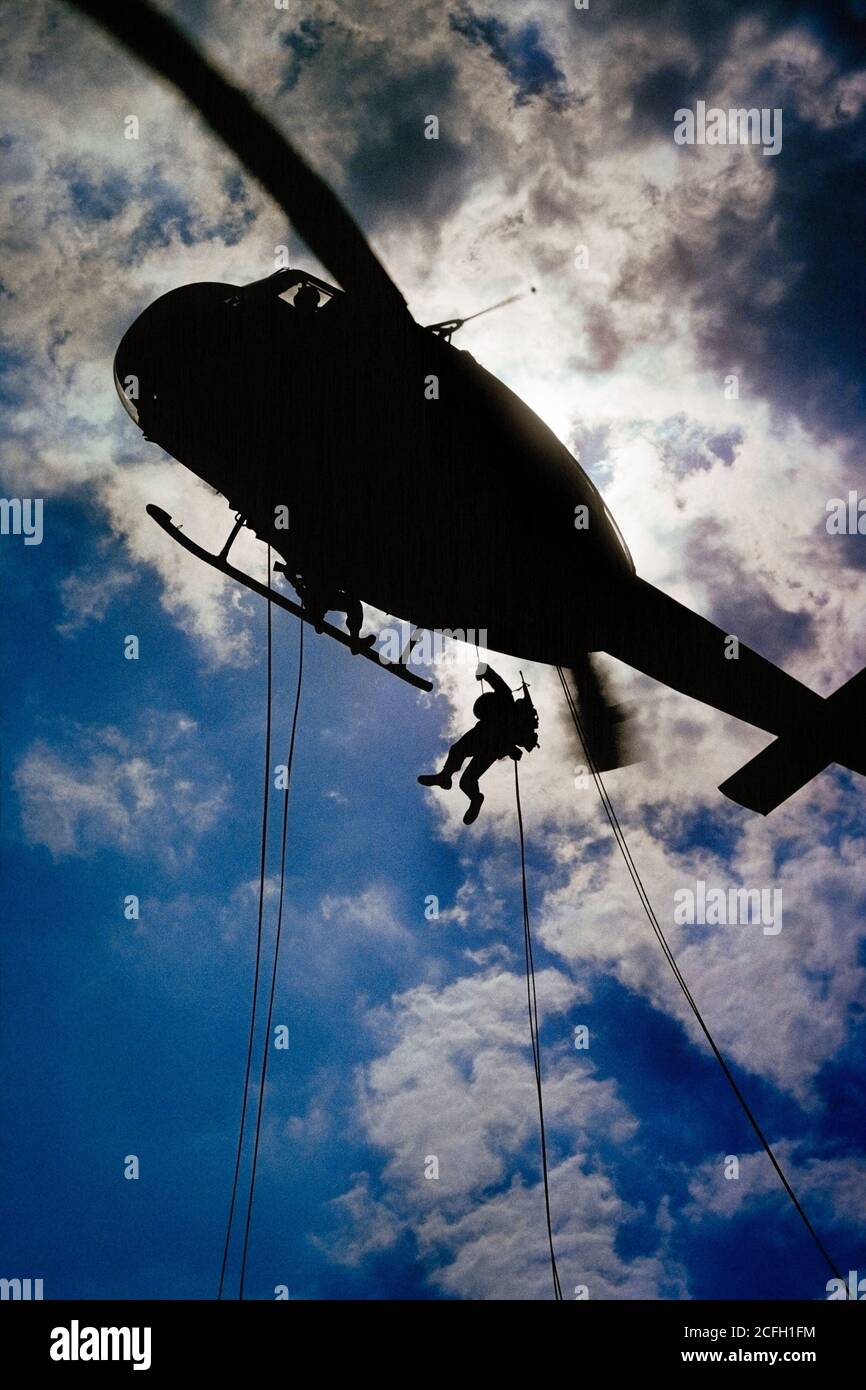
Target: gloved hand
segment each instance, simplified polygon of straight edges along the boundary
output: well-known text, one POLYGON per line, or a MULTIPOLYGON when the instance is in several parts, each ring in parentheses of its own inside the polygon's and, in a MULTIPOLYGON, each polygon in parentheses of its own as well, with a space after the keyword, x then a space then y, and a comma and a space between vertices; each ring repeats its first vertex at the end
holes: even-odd
POLYGON ((476 679, 481 680, 485 678, 487 671, 487 664, 483 662, 479 661, 476 671, 476 679))

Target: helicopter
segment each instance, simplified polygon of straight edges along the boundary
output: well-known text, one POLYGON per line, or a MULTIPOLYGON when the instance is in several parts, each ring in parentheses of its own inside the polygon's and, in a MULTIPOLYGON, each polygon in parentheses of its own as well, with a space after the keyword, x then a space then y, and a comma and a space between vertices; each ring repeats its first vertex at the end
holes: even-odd
POLYGON ((337 286, 299 269, 284 268, 244 286, 207 282, 172 289, 144 310, 124 335, 114 359, 114 380, 123 406, 144 434, 227 499, 237 519, 223 550, 214 556, 187 537, 155 503, 150 516, 191 552, 413 686, 431 688, 408 664, 421 631, 485 630, 494 651, 573 671, 581 698, 595 713, 589 748, 600 770, 617 765, 616 718, 591 659, 602 652, 673 689, 775 736, 773 742, 719 787, 741 806, 766 815, 833 762, 866 776, 866 746, 858 710, 866 689, 866 669, 825 699, 740 640, 641 578, 605 500, 571 452, 527 404, 450 339, 465 319, 420 326, 341 201, 248 98, 208 64, 170 22, 141 2, 118 7, 96 0, 72 0, 192 101, 205 121, 276 200, 337 286), (323 610, 291 599, 231 566, 228 547, 244 524, 279 557, 276 568, 327 599, 328 610, 366 605, 412 622, 412 635, 399 662, 384 659, 356 628, 348 633, 324 621, 323 610))

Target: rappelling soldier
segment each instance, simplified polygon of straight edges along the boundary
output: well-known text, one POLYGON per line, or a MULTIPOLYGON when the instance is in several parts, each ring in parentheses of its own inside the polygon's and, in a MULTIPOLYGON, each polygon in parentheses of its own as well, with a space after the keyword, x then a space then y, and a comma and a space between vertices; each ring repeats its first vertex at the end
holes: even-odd
POLYGON ((454 743, 439 774, 421 774, 417 780, 422 785, 450 790, 453 776, 469 758, 469 762, 460 779, 459 785, 470 801, 463 818, 465 824, 472 824, 477 818, 484 800, 479 784, 480 779, 494 762, 507 756, 517 761, 522 757, 521 747, 529 751, 537 746, 537 714, 524 684, 524 696, 516 701, 506 682, 489 666, 480 662, 475 678, 487 682, 491 688, 476 699, 472 710, 478 721, 475 726, 454 743))

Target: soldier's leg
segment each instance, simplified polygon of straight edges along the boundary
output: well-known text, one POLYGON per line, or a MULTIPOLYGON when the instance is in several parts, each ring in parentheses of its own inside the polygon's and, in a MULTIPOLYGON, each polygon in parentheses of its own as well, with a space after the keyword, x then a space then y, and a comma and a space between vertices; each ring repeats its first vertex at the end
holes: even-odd
POLYGON ((463 765, 467 758, 471 758, 477 747, 476 729, 472 729, 455 742, 448 754, 441 772, 437 774, 427 774, 419 776, 418 780, 422 785, 431 786, 438 786, 446 790, 450 789, 453 776, 463 765))
POLYGON ((470 804, 463 818, 465 824, 472 824, 477 818, 484 800, 484 795, 480 790, 479 783, 480 779, 496 759, 495 755, 484 751, 475 755, 471 760, 460 778, 459 786, 470 800, 470 804))
POLYGON ((346 616, 346 625, 351 638, 359 645, 372 645, 375 640, 375 634, 369 634, 365 637, 361 637, 361 629, 363 625, 363 607, 360 600, 345 597, 343 601, 347 604, 345 610, 346 616))
POLYGON ((443 775, 451 777, 461 768, 468 758, 472 757, 477 751, 477 742, 475 736, 475 729, 472 729, 458 739, 449 750, 443 770, 443 775))
POLYGON ((302 606, 312 622, 317 633, 322 633, 330 597, 325 590, 316 587, 315 583, 303 576, 298 576, 295 586, 301 600, 302 606))

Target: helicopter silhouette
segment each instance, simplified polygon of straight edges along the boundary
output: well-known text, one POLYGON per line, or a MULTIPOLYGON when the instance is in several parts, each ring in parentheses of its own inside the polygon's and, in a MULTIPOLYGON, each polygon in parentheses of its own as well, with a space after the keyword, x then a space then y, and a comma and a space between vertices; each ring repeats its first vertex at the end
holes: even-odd
POLYGON ((590 659, 600 651, 703 703, 777 737, 719 788, 740 805, 767 814, 832 762, 866 775, 866 743, 859 711, 866 688, 866 669, 825 699, 724 630, 638 576, 628 548, 598 489, 568 449, 523 401, 450 339, 465 319, 421 326, 339 199, 244 94, 208 65, 171 22, 137 0, 120 7, 99 0, 72 0, 191 100, 212 129, 277 201, 339 287, 299 269, 283 269, 245 286, 203 282, 168 291, 137 318, 118 346, 113 372, 122 403, 144 434, 226 497, 238 520, 219 556, 211 554, 185 536, 156 504, 150 514, 189 551, 415 686, 431 687, 409 667, 412 639, 399 663, 386 662, 356 630, 346 633, 229 564, 228 547, 244 523, 281 558, 277 567, 319 593, 329 592, 411 620, 413 633, 484 629, 494 651, 572 671, 588 717, 588 750, 601 771, 621 762, 616 712, 590 659))

